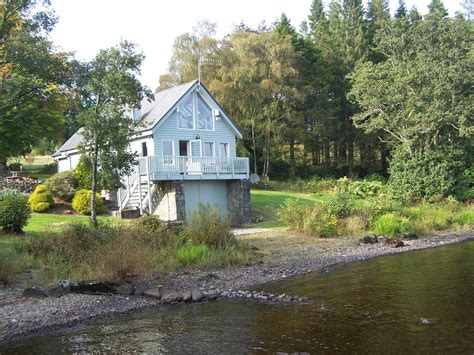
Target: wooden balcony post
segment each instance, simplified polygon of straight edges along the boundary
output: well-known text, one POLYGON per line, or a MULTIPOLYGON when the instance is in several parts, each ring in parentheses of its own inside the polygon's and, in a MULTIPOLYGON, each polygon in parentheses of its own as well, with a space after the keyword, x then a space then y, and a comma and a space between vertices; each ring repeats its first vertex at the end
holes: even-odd
POLYGON ((139 203, 140 215, 144 214, 143 213, 142 197, 141 180, 140 168, 140 164, 138 164, 136 168, 137 174, 138 183, 139 197, 139 203))
POLYGON ((149 215, 152 215, 153 211, 152 210, 152 197, 151 193, 150 176, 151 176, 150 169, 150 156, 147 156, 146 167, 147 185, 148 195, 148 199, 149 215))

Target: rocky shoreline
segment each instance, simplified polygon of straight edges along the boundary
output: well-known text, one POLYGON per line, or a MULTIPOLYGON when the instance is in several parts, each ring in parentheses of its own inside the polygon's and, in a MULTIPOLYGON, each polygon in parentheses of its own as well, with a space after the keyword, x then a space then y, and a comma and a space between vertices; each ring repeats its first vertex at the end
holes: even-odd
MULTIPOLYGON (((292 276, 301 275, 316 271, 327 272, 329 267, 366 260, 381 256, 395 254, 458 243, 474 239, 474 230, 460 234, 426 237, 405 241, 403 247, 396 248, 384 243, 366 244, 352 238, 328 239, 300 245, 296 238, 294 244, 274 253, 264 261, 259 261, 244 267, 234 267, 217 270, 195 271, 187 270, 165 274, 146 283, 145 289, 159 289, 159 297, 140 295, 124 295, 118 294, 96 295, 67 293, 60 297, 27 298, 22 296, 22 290, 10 291, 0 291, 0 346, 32 334, 74 325, 78 323, 129 312, 147 307, 157 307, 164 304, 188 301, 210 301, 219 298, 244 299, 262 302, 305 302, 306 300, 297 296, 268 294, 264 292, 255 292, 250 289, 267 283, 284 280, 292 276), (199 299, 193 300, 192 291, 200 294, 199 299), (164 301, 165 292, 168 301, 164 301)), ((289 244, 293 241, 290 237, 289 244)))

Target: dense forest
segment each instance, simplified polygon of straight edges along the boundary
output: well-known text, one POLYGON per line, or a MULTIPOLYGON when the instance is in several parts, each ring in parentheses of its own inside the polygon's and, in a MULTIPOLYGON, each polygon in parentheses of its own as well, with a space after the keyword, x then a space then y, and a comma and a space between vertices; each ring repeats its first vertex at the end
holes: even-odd
POLYGON ((472 81, 473 70, 472 43, 472 6, 466 3, 466 12, 451 18, 441 0, 433 0, 429 6, 429 13, 423 16, 414 8, 408 10, 402 0, 392 16, 386 0, 370 0, 366 9, 361 0, 333 1, 325 5, 322 0, 313 0, 307 19, 297 30, 284 13, 271 27, 263 24, 254 30, 242 23, 224 38, 215 38, 215 25, 205 21, 199 23, 192 31, 176 38, 168 73, 161 76, 158 90, 196 79, 198 59, 203 60, 202 82, 211 90, 245 133, 239 152, 252 158, 252 170, 263 177, 278 178, 320 176, 336 176, 361 177, 376 173, 396 178, 398 184, 419 184, 417 194, 450 193, 462 179, 462 174, 472 162, 472 81), (423 181, 414 180, 406 171, 411 171, 423 181))
MULTIPOLYGON (((473 6, 470 0, 463 2, 464 11, 450 18, 441 0, 432 0, 427 14, 421 15, 416 8, 408 9, 402 0, 396 9, 389 10, 388 0, 369 0, 366 9, 361 0, 333 0, 326 4, 321 0, 313 0, 306 20, 297 29, 284 13, 274 24, 250 28, 243 22, 222 38, 216 38, 216 25, 206 21, 199 22, 190 33, 185 33, 176 38, 168 72, 160 77, 158 90, 197 79, 198 60, 202 65, 202 81, 242 129, 245 138, 239 143, 239 155, 250 157, 253 171, 264 179, 320 177, 363 177, 374 174, 386 176, 408 197, 457 194, 472 189, 474 174, 472 167, 473 147, 473 6)), ((48 0, 6 0, 0 4, 0 172, 9 157, 23 155, 32 151, 49 153, 85 123, 79 118, 91 104, 91 69, 94 63, 78 63, 72 54, 59 52, 50 41, 49 34, 57 20, 48 0)), ((109 65, 105 59, 98 64, 109 65)))

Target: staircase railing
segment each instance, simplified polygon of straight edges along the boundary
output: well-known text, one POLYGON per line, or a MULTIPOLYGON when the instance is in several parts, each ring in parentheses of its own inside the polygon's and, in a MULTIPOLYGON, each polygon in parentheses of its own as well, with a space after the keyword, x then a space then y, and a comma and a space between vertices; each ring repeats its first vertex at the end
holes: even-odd
MULTIPOLYGON (((122 178, 122 184, 123 188, 119 188, 118 192, 119 208, 121 211, 126 206, 131 197, 140 185, 140 176, 137 164, 129 175, 122 178)), ((140 203, 141 201, 141 195, 140 197, 140 203)))

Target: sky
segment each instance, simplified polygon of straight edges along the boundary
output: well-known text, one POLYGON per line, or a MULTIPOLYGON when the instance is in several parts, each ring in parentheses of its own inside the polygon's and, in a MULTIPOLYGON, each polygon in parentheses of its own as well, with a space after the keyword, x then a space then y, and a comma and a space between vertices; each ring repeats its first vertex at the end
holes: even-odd
MULTIPOLYGON (((307 0, 182 0, 52 0, 52 6, 60 18, 51 35, 53 41, 58 48, 70 52, 74 52, 79 60, 91 60, 100 49, 117 45, 122 38, 134 42, 146 57, 142 67, 141 82, 153 89, 157 88, 160 75, 166 73, 174 39, 184 32, 191 32, 194 25, 199 21, 205 19, 217 24, 217 34, 219 38, 229 33, 233 27, 243 21, 251 27, 255 27, 263 21, 272 25, 284 11, 295 27, 299 28, 300 23, 307 18, 312 0, 307 0)), ((429 0, 405 0, 408 9, 415 5, 422 14, 426 13, 429 0)), ((451 15, 461 9, 458 0, 445 0, 444 3, 451 15)), ((396 9, 399 0, 389 0, 392 12, 396 9)))

